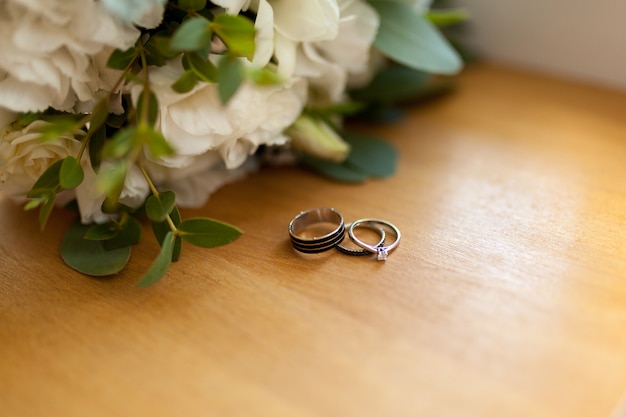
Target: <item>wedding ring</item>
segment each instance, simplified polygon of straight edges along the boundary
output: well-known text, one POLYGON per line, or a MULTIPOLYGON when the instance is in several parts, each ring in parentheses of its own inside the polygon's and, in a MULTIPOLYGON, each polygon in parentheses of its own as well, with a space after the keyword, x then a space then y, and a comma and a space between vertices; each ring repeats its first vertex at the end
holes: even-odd
POLYGON ((343 241, 345 234, 345 227, 343 218, 341 214, 332 208, 316 208, 301 212, 290 221, 288 229, 292 244, 295 249, 304 253, 319 253, 331 249, 343 241))
POLYGON ((398 246, 400 242, 401 236, 400 230, 393 224, 387 221, 375 219, 360 219, 355 221, 354 221, 348 229, 348 233, 351 240, 359 246, 368 251, 377 255, 377 260, 384 261, 387 259, 389 252, 398 246), (355 236, 354 230, 361 225, 368 224, 373 224, 371 223, 381 225, 387 227, 393 231, 396 237, 395 241, 386 246, 376 246, 370 245, 362 241, 355 236))
MULTIPOLYGON (((362 256, 371 254, 371 252, 365 249, 352 249, 344 246, 338 243, 335 248, 339 251, 345 254, 355 256, 362 256)), ((373 223, 363 223, 363 227, 366 227, 380 234, 380 241, 374 246, 377 247, 381 246, 385 243, 386 234, 383 228, 377 226, 373 223)), ((346 231, 351 227, 352 223, 348 223, 345 227, 346 231)))

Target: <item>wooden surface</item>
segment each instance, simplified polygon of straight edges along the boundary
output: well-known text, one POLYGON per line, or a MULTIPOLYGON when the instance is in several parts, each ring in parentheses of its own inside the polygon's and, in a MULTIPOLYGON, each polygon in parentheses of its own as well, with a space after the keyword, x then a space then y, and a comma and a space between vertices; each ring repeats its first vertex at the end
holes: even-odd
POLYGON ((67 269, 58 256, 59 238, 73 217, 66 212, 55 212, 51 227, 40 235, 34 213, 25 213, 6 201, 0 202, 0 414, 4 416, 266 416, 270 417, 357 416, 503 416, 572 417, 612 415, 626 385, 626 95, 491 66, 468 68, 454 94, 410 111, 409 117, 393 126, 371 128, 396 144, 401 156, 397 176, 360 185, 337 184, 298 169, 268 169, 220 190, 202 210, 185 210, 184 216, 206 215, 236 224, 247 232, 236 243, 209 251, 186 246, 181 260, 159 284, 142 290, 134 285, 156 253, 157 247, 148 233, 124 273, 109 279, 89 279, 67 269), (387 218, 403 231, 403 242, 385 263, 333 253, 305 256, 294 252, 288 243, 287 223, 301 209, 332 205, 349 220, 364 217, 387 218))

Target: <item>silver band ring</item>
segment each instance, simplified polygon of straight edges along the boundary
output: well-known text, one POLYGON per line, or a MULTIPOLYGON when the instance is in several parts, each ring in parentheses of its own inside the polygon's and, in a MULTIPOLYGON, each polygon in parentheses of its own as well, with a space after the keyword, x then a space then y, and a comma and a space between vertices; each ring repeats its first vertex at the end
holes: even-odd
POLYGON ((385 261, 390 251, 397 247, 399 245, 401 238, 401 231, 394 225, 387 221, 369 218, 367 219, 361 219, 354 221, 348 229, 348 233, 351 240, 359 246, 368 251, 377 255, 377 260, 381 261, 385 261), (397 238, 390 245, 384 246, 376 246, 370 245, 358 239, 354 233, 354 229, 361 225, 368 223, 373 223, 388 227, 393 231, 397 238))
POLYGON ((290 221, 288 229, 292 244, 295 249, 304 253, 318 253, 331 249, 343 241, 345 234, 345 226, 343 218, 341 214, 332 208, 316 208, 301 212, 290 221), (334 227, 331 231, 320 236, 307 237, 306 234, 310 232, 317 225, 322 225, 324 224, 330 224, 334 227))
MULTIPOLYGON (((335 248, 342 253, 349 255, 356 256, 360 256, 369 255, 372 253, 365 249, 352 249, 338 244, 335 248)), ((384 245, 386 234, 383 228, 379 227, 372 223, 364 223, 363 226, 375 231, 380 234, 380 241, 375 245, 376 247, 384 245)), ((345 227, 347 231, 351 227, 352 223, 348 223, 345 227)))

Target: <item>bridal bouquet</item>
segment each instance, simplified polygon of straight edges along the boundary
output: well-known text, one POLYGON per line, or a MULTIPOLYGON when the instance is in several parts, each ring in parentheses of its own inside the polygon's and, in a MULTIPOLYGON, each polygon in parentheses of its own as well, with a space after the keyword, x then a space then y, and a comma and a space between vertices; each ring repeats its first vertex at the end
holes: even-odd
POLYGON ((230 243, 242 233, 237 227, 209 218, 181 218, 178 207, 202 206, 215 189, 254 170, 263 155, 286 155, 339 179, 358 182, 368 177, 389 175, 393 170, 393 149, 377 139, 346 134, 341 128, 341 117, 385 103, 394 90, 400 95, 423 87, 428 73, 453 74, 459 71, 462 61, 436 27, 462 18, 456 11, 433 11, 421 0, 0 0, 0 192, 38 212, 42 230, 55 206, 74 204, 80 216, 62 240, 61 255, 69 267, 93 276, 113 275, 123 269, 142 233, 140 217, 148 218, 162 250, 138 284, 147 286, 159 280, 179 256, 182 242, 207 248, 230 243), (377 158, 385 163, 370 163, 377 158))

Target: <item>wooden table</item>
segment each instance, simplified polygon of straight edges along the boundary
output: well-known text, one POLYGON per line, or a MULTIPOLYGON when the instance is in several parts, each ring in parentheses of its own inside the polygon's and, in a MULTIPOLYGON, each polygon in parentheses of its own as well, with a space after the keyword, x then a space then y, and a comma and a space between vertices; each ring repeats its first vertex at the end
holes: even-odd
POLYGON ((389 416, 524 416, 567 417, 612 415, 626 386, 626 95, 489 65, 470 67, 460 79, 459 89, 450 96, 411 110, 407 118, 395 125, 371 128, 396 144, 401 156, 396 176, 357 185, 335 183, 295 168, 270 168, 218 191, 203 210, 185 210, 184 216, 207 215, 238 225, 247 233, 233 244, 208 251, 187 246, 180 261, 159 284, 141 290, 134 285, 159 249, 148 233, 123 274, 107 279, 89 279, 66 268, 57 254, 61 236, 73 218, 68 212, 55 212, 50 227, 40 235, 34 213, 25 213, 7 201, 1 202, 0 319, 0 415, 5 416, 266 416, 270 417, 389 416), (385 263, 328 252, 307 257, 294 252, 288 241, 287 223, 301 209, 333 205, 349 220, 361 217, 381 217, 396 223, 403 232, 403 242, 385 263))

